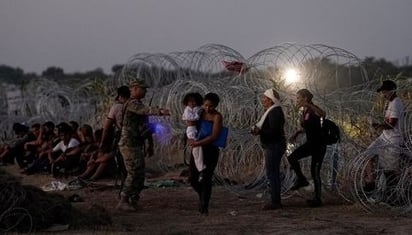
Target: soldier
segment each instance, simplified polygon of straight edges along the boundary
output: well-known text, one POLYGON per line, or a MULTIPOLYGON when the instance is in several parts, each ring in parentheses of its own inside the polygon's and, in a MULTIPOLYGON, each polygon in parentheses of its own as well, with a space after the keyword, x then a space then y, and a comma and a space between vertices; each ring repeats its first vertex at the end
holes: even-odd
POLYGON ((145 141, 152 133, 149 127, 147 116, 152 115, 169 115, 169 111, 167 109, 145 106, 141 101, 145 96, 148 86, 144 80, 136 79, 131 80, 129 85, 131 98, 123 105, 123 119, 121 135, 119 143, 119 149, 124 159, 127 174, 121 194, 121 198, 116 208, 116 209, 126 211, 133 211, 137 209, 137 203, 139 199, 139 195, 144 186, 145 176, 144 172, 145 166, 145 162, 144 158, 146 154, 145 147, 145 141))

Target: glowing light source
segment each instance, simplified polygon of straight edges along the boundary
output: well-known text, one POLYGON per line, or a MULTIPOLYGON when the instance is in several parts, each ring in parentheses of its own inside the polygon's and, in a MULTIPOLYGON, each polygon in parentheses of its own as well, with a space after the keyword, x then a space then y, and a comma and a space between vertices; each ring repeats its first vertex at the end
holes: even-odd
POLYGON ((298 82, 300 80, 300 76, 299 72, 295 69, 287 69, 284 74, 284 78, 285 77, 287 83, 290 84, 298 82))
POLYGON ((165 131, 165 127, 160 123, 156 122, 150 122, 149 125, 152 132, 156 134, 160 134, 165 131))

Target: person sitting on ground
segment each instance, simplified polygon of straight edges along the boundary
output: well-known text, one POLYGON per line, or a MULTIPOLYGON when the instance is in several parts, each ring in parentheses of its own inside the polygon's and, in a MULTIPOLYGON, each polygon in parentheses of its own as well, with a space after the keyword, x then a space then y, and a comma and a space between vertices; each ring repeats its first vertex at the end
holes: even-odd
POLYGON ((55 126, 54 122, 48 121, 43 124, 41 128, 42 144, 38 148, 37 156, 35 160, 33 162, 23 173, 29 175, 36 173, 42 170, 49 171, 48 156, 48 152, 52 150, 54 146, 58 144, 60 141, 58 137, 54 132, 55 126))
POLYGON ((70 123, 69 124, 72 130, 72 132, 73 138, 74 138, 80 142, 81 140, 80 136, 79 135, 79 123, 73 120, 68 122, 70 123))
POLYGON ((31 131, 34 135, 36 138, 35 140, 26 142, 24 145, 25 153, 23 161, 30 162, 30 163, 37 159, 40 149, 44 141, 43 134, 43 128, 41 124, 40 123, 36 123, 31 126, 31 131))
POLYGON ((80 143, 73 137, 72 128, 68 124, 63 122, 57 126, 58 130, 58 134, 61 140, 49 153, 49 161, 51 165, 52 174, 55 177, 66 173, 66 171, 78 167, 80 158, 80 146, 79 148, 80 143), (61 153, 56 157, 53 156, 53 153, 57 153, 57 152, 61 153))
POLYGON ((29 141, 24 144, 24 149, 25 151, 23 159, 19 160, 28 163, 24 169, 21 173, 26 173, 27 169, 33 165, 34 163, 38 158, 41 146, 42 146, 44 141, 43 136, 43 127, 40 123, 36 123, 31 126, 31 131, 34 135, 36 138, 35 140, 29 141))
POLYGON ((78 177, 81 180, 95 181, 96 180, 103 176, 112 176, 115 171, 114 152, 112 151, 106 152, 102 151, 97 148, 98 143, 100 143, 102 135, 102 128, 95 131, 96 148, 90 153, 90 157, 87 163, 87 167, 85 171, 78 177))
POLYGON ((0 156, 3 165, 10 164, 14 164, 15 158, 20 168, 24 168, 27 166, 27 162, 24 162, 24 157, 25 153, 24 148, 24 143, 35 140, 36 138, 33 133, 29 131, 29 127, 25 125, 18 123, 13 123, 13 130, 15 134, 15 139, 4 145, 2 154, 0 156))
POLYGON ((92 154, 98 149, 98 144, 95 139, 93 131, 93 129, 90 125, 86 124, 83 124, 78 130, 78 135, 80 139, 80 146, 79 144, 81 155, 80 153, 80 157, 79 168, 80 166, 79 172, 83 172, 87 167, 87 163, 90 159, 92 154))

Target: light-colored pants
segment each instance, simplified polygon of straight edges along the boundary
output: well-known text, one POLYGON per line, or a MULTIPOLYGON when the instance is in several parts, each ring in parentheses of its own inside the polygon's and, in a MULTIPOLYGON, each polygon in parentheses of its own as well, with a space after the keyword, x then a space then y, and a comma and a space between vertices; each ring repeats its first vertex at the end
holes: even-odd
POLYGON ((366 150, 367 155, 378 155, 378 159, 379 167, 385 170, 391 171, 400 169, 399 168, 401 149, 400 145, 401 143, 401 138, 395 138, 387 139, 381 134, 377 139, 372 142, 366 150))
MULTIPOLYGON (((194 159, 196 167, 197 168, 199 172, 205 169, 206 167, 203 160, 203 152, 201 146, 197 147, 192 148, 192 152, 194 159)), ((196 139, 197 137, 197 130, 196 126, 188 126, 186 130, 186 134, 189 140, 190 139, 196 139)))
POLYGON ((203 154, 202 147, 200 146, 198 147, 196 147, 192 148, 192 152, 194 159, 196 167, 199 172, 205 169, 206 167, 203 160, 203 154))

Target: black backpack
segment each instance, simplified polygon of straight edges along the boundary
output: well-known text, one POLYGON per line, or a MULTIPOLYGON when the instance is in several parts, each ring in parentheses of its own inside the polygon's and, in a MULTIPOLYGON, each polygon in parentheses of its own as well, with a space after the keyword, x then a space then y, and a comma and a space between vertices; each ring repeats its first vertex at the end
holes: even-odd
POLYGON ((332 121, 328 119, 324 118, 323 121, 322 123, 321 121, 321 131, 323 142, 327 145, 331 145, 340 142, 340 130, 338 126, 332 121))

